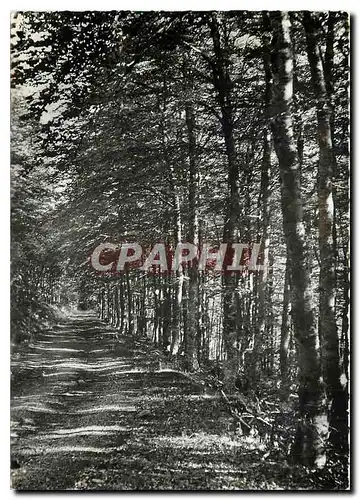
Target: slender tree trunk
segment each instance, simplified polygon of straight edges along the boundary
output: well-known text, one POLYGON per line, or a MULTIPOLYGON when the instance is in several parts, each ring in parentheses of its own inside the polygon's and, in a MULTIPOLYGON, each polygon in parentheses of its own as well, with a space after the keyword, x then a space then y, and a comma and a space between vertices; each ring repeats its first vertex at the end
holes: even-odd
POLYGON ((158 278, 155 274, 153 277, 153 295, 154 305, 153 312, 154 316, 153 319, 154 337, 154 341, 155 345, 161 345, 161 305, 163 298, 162 289, 160 281, 160 275, 158 278))
POLYGON ((154 290, 153 301, 154 299, 153 318, 153 341, 156 346, 158 345, 160 340, 159 327, 160 322, 159 319, 159 301, 157 295, 156 290, 154 290))
MULTIPOLYGON (((175 282, 174 295, 173 310, 171 334, 172 334, 170 351, 172 355, 178 355, 181 343, 181 315, 183 292, 183 286, 184 276, 182 266, 180 263, 179 269, 175 273, 175 282)), ((174 199, 175 223, 176 232, 175 233, 175 246, 182 241, 182 228, 181 213, 180 200, 174 181, 174 174, 171 167, 170 171, 172 182, 172 188, 174 199)))
POLYGON ((344 245, 343 250, 343 303, 342 316, 342 330, 343 360, 343 365, 346 378, 348 379, 349 375, 349 308, 350 304, 349 295, 350 286, 349 279, 349 261, 348 250, 347 245, 344 245))
MULTIPOLYGON (((335 29, 337 14, 335 11, 329 11, 328 16, 326 40, 326 46, 323 66, 323 70, 327 96, 330 117, 329 117, 333 155, 332 154, 333 179, 337 181, 339 174, 339 170, 337 166, 336 155, 334 154, 335 144, 335 108, 334 97, 335 99, 333 70, 334 64, 334 55, 335 29)), ((338 200, 336 184, 335 181, 332 185, 333 201, 333 250, 334 254, 335 268, 339 259, 337 245, 337 212, 338 200)), ((335 300, 335 316, 336 318, 337 299, 338 297, 336 293, 335 300)), ((341 355, 340 357, 340 363, 342 363, 341 355)))
POLYGON ((276 347, 275 320, 275 316, 273 308, 274 284, 274 257, 271 251, 269 249, 269 257, 268 282, 266 298, 267 302, 267 312, 268 318, 267 323, 267 327, 266 331, 270 347, 270 366, 269 370, 271 375, 275 374, 276 364, 275 360, 276 356, 276 347))
POLYGON ((131 283, 129 273, 127 266, 125 268, 126 290, 127 299, 128 319, 128 325, 127 334, 131 336, 134 332, 134 326, 133 305, 132 294, 131 283))
POLYGON ((103 321, 105 318, 105 290, 104 286, 103 286, 100 293, 101 300, 100 317, 103 321))
POLYGON ((164 352, 168 352, 168 349, 170 345, 170 333, 172 312, 171 301, 171 290, 169 282, 163 286, 164 287, 161 316, 162 316, 162 347, 164 352))
POLYGON ((323 69, 326 89, 327 94, 328 98, 328 103, 330 115, 330 123, 332 143, 334 146, 334 137, 335 115, 335 109, 333 101, 334 95, 333 69, 334 61, 334 47, 335 35, 336 11, 329 11, 328 16, 327 31, 326 42, 326 46, 323 69))
POLYGON ((114 309, 114 296, 113 289, 111 285, 109 285, 109 289, 108 291, 109 295, 109 299, 110 317, 110 324, 113 325, 114 323, 115 310, 114 309))
POLYGON ((320 294, 319 329, 319 334, 322 353, 323 369, 327 395, 331 405, 330 418, 330 441, 339 451, 343 451, 347 443, 347 403, 345 389, 340 382, 341 371, 340 364, 339 341, 336 322, 335 309, 336 284, 335 263, 334 228, 334 208, 332 187, 334 160, 332 145, 331 122, 332 113, 329 105, 321 53, 318 41, 318 36, 314 14, 306 11, 303 18, 306 36, 307 50, 317 111, 319 154, 319 185, 318 189, 319 205, 319 243, 320 265, 319 290, 320 294))
POLYGON ((117 285, 115 283, 114 292, 114 300, 115 318, 115 327, 118 328, 119 328, 120 324, 120 317, 119 298, 119 290, 117 285))
POLYGON ((147 322, 146 307, 147 299, 146 301, 147 296, 146 277, 144 276, 141 281, 142 281, 142 289, 140 297, 140 332, 141 336, 145 336, 147 333, 147 322))
MULTIPOLYGON (((190 99, 193 90, 191 87, 188 91, 190 95, 185 107, 188 144, 189 160, 189 242, 198 246, 198 216, 197 207, 198 185, 198 171, 196 159, 195 115, 192 103, 190 99)), ((188 271, 189 280, 188 287, 187 315, 186 342, 186 356, 189 371, 193 371, 199 368, 196 345, 197 327, 199 319, 198 316, 198 271, 195 265, 190 265, 188 271)), ((186 67, 185 76, 187 76, 188 70, 186 67)))
MULTIPOLYGON (((231 92, 232 84, 221 44, 217 13, 211 13, 210 27, 214 50, 215 60, 212 67, 214 85, 217 92, 221 111, 221 124, 225 145, 228 167, 228 187, 229 193, 223 233, 223 242, 228 244, 228 251, 234 242, 237 219, 239 215, 239 174, 233 133, 234 127, 233 107, 231 99, 231 92)), ((224 272, 223 277, 223 332, 224 342, 227 358, 225 373, 226 383, 232 383, 236 375, 239 352, 237 348, 237 340, 236 287, 237 281, 234 276, 224 272)))
POLYGON ((186 271, 184 271, 184 275, 182 295, 182 305, 181 314, 183 334, 181 341, 181 344, 179 350, 180 353, 184 353, 185 357, 185 364, 187 364, 187 357, 186 355, 188 347, 187 344, 188 335, 187 337, 188 327, 188 319, 189 297, 189 279, 186 279, 186 271))
POLYGON ((111 320, 111 306, 110 291, 110 287, 109 283, 107 283, 106 288, 106 319, 109 323, 111 320))
MULTIPOLYGON (((163 116, 160 126, 160 132, 162 141, 165 166, 166 166, 168 174, 168 179, 173 201, 175 233, 175 246, 182 241, 182 222, 180 196, 176 181, 174 167, 170 158, 167 145, 166 126, 165 118, 166 120, 166 97, 165 97, 161 111, 163 116)), ((178 354, 181 344, 181 318, 182 302, 183 282, 184 278, 182 265, 180 265, 179 269, 175 271, 175 287, 174 300, 172 304, 171 329, 171 339, 170 350, 171 354, 176 355, 178 354)), ((166 93, 166 81, 164 78, 164 90, 166 93)))
POLYGON ((293 81, 290 24, 288 12, 272 12, 270 16, 273 33, 273 55, 272 59, 273 81, 273 115, 272 130, 275 149, 279 162, 281 181, 281 199, 284 234, 287 247, 292 288, 292 311, 295 337, 299 347, 299 420, 297 432, 292 452, 295 461, 323 468, 326 461, 325 446, 328 430, 328 426, 325 405, 317 333, 309 271, 308 253, 306 244, 301 195, 299 164, 296 145, 293 132, 293 122, 291 111, 293 81))
POLYGON ((265 339, 266 322, 268 315, 268 305, 267 296, 270 236, 270 214, 269 199, 270 195, 269 184, 271 168, 271 134, 269 126, 270 122, 271 88, 271 73, 270 52, 265 45, 264 56, 265 82, 264 109, 265 107, 265 122, 263 142, 263 154, 261 174, 260 199, 259 200, 262 224, 262 234, 261 236, 263 248, 263 261, 264 269, 259 277, 258 296, 258 321, 255 333, 254 349, 255 359, 255 371, 257 376, 257 360, 260 355, 260 351, 265 339))
POLYGON ((121 273, 119 283, 119 296, 120 316, 120 323, 119 330, 121 334, 122 334, 124 330, 125 318, 125 308, 124 289, 124 285, 123 276, 121 273))
POLYGON ((198 342, 197 340, 198 348, 198 357, 199 361, 209 359, 209 346, 211 327, 210 323, 209 306, 209 302, 206 298, 205 292, 200 295, 199 293, 199 302, 201 298, 201 305, 199 308, 199 319, 200 317, 198 332, 197 331, 198 342))
POLYGON ((289 351, 291 335, 291 318, 290 314, 291 310, 290 291, 290 272, 288 258, 286 264, 284 286, 282 310, 281 336, 280 343, 280 371, 281 375, 282 387, 284 388, 288 387, 289 383, 289 351))

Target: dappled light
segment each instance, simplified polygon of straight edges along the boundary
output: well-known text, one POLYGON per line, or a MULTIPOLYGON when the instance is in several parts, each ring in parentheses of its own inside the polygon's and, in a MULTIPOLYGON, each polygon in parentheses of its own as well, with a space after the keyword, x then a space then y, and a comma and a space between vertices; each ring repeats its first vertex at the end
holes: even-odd
MULTIPOLYGON (((156 479, 161 470, 158 453, 167 455, 172 450, 211 458, 215 452, 231 450, 231 454, 239 452, 241 439, 221 433, 228 428, 229 417, 221 408, 218 394, 205 394, 203 389, 176 370, 169 368, 160 368, 158 357, 152 354, 152 347, 141 342, 136 346, 131 338, 120 340, 120 350, 115 352, 104 345, 106 337, 102 336, 100 324, 96 329, 101 333, 95 340, 86 328, 87 316, 81 329, 81 318, 77 322, 79 332, 75 338, 72 331, 60 324, 39 338, 23 352, 19 372, 15 374, 12 403, 12 447, 19 459, 24 464, 15 474, 19 485, 25 486, 28 481, 41 481, 43 474, 33 470, 30 478, 24 471, 30 467, 26 457, 46 462, 46 457, 79 453, 99 456, 104 454, 117 461, 117 454, 120 448, 129 466, 134 462, 134 454, 147 450, 154 450, 154 465, 152 473, 156 479), (41 369, 41 385, 34 385, 30 379, 20 375, 41 369), (205 411, 201 410, 201 405, 210 405, 205 411), (84 349, 87 357, 82 357, 84 349), (68 344, 68 348, 59 347, 68 344)), ((73 474, 59 475, 58 482, 65 488, 81 480, 82 471, 75 468, 73 474)), ((173 472, 184 473, 184 467, 195 471, 202 467, 197 463, 189 461, 188 465, 168 468, 173 472)), ((220 468, 224 473, 233 469, 226 461, 220 468)), ((135 460, 138 467, 141 462, 140 458, 135 460)), ((92 332, 97 323, 93 320, 92 332)))
MULTIPOLYGON (((221 396, 215 391, 211 391, 174 368, 161 368, 159 358, 151 344, 138 343, 138 348, 131 338, 120 338, 120 351, 114 351, 101 334, 101 322, 92 319, 100 336, 93 337, 86 325, 81 329, 81 317, 77 320, 78 330, 76 337, 60 324, 38 338, 34 345, 20 348, 21 364, 17 355, 12 391, 12 451, 21 466, 13 471, 13 479, 19 489, 42 487, 45 469, 53 479, 49 489, 97 489, 104 484, 110 485, 109 489, 131 489, 137 486, 179 488, 197 487, 203 489, 255 487, 264 470, 275 467, 276 462, 261 462, 261 457, 266 455, 266 447, 260 435, 245 435, 234 428, 232 418, 224 407, 221 396), (55 473, 57 460, 64 464, 67 473, 55 473), (35 371, 41 372, 41 384, 27 375, 35 371), (52 339, 48 349, 37 349, 43 345, 45 337, 52 339), (98 463, 102 456, 106 457, 106 464, 98 463), (60 349, 65 344, 70 346, 66 349, 60 349), (260 460, 255 469, 253 465, 260 460)), ((279 483, 287 484, 286 471, 281 468, 271 470, 279 483)))

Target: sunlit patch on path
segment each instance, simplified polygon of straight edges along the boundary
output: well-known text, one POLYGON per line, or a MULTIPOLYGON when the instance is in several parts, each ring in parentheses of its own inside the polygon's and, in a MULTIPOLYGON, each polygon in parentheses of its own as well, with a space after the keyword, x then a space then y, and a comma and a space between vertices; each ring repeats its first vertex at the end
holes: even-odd
POLYGON ((161 367, 158 355, 146 340, 122 336, 94 317, 82 313, 71 317, 12 354, 12 455, 20 466, 12 471, 12 486, 21 490, 64 489, 209 489, 246 488, 242 468, 251 447, 241 446, 241 442, 228 432, 229 418, 221 406, 218 396, 204 393, 204 389, 177 371, 161 367))

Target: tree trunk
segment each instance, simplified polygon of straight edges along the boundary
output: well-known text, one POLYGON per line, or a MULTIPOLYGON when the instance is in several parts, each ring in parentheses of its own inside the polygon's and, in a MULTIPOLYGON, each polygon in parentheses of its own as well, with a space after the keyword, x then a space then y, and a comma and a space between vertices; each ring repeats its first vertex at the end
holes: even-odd
POLYGON ((147 295, 146 279, 147 278, 143 277, 142 282, 143 287, 140 299, 140 315, 141 327, 140 329, 142 337, 147 335, 147 315, 146 313, 147 295))
MULTIPOLYGON (((175 282, 174 293, 173 310, 171 332, 172 334, 170 351, 172 355, 177 355, 179 351, 181 343, 181 314, 182 304, 183 284, 184 278, 182 264, 180 264, 179 268, 175 273, 175 282)), ((174 181, 172 167, 170 170, 172 182, 172 188, 174 200, 175 222, 175 246, 182 241, 182 233, 181 212, 180 201, 174 181)))
POLYGON ((111 318, 111 310, 110 291, 110 287, 109 283, 107 283, 106 288, 106 321, 110 322, 111 318))
POLYGON ((334 92, 333 74, 334 56, 334 43, 335 35, 336 11, 329 11, 328 16, 327 31, 326 42, 326 46, 323 69, 326 89, 327 94, 328 98, 328 104, 330 112, 330 126, 331 130, 332 144, 334 141, 334 133, 335 115, 335 111, 333 102, 334 92))
POLYGON ((115 284, 114 289, 114 300, 115 320, 115 328, 119 328, 120 324, 120 317, 119 298, 119 292, 117 284, 115 284))
POLYGON ((127 334, 131 336, 134 332, 134 321, 133 310, 132 295, 131 284, 128 267, 126 263, 125 271, 126 287, 127 302, 128 314, 128 323, 127 334))
POLYGON ((350 286, 349 279, 349 262, 348 249, 347 245, 344 245, 343 250, 343 298, 342 321, 342 330, 343 360, 343 365, 346 378, 348 379, 349 375, 349 312, 349 308, 350 304, 349 295, 350 286))
MULTIPOLYGON (((165 115, 166 111, 166 98, 165 96, 161 113, 163 114, 160 126, 160 131, 163 148, 164 162, 167 170, 169 185, 171 191, 174 213, 175 239, 175 248, 182 240, 182 222, 180 198, 173 165, 168 150, 167 143, 165 115)), ((184 274, 183 276, 182 264, 175 272, 174 299, 172 303, 171 330, 171 338, 170 351, 172 355, 177 355, 181 345, 181 320, 182 298, 184 274)), ((166 91, 166 80, 164 80, 164 91, 166 91)), ((169 293, 170 301, 172 294, 169 293)))
POLYGON ((164 287, 162 305, 161 309, 162 325, 162 348, 164 352, 168 352, 168 350, 170 343, 169 336, 170 338, 171 319, 172 315, 171 298, 171 290, 169 282, 166 284, 165 282, 164 287))
MULTIPOLYGON (((235 240, 236 221, 239 215, 239 174, 233 132, 234 128, 233 107, 231 99, 231 92, 232 84, 221 45, 220 34, 217 17, 217 13, 211 13, 210 27, 214 50, 215 60, 212 67, 214 85, 217 92, 221 111, 221 125, 224 138, 228 168, 228 188, 229 192, 223 234, 223 242, 228 244, 228 251, 235 240)), ((227 358, 225 374, 226 383, 231 384, 236 375, 239 352, 237 348, 237 340, 236 287, 237 281, 234 276, 224 272, 223 277, 223 332, 224 342, 227 358)))
POLYGON ((125 320, 125 305, 124 292, 124 288, 123 275, 120 275, 119 286, 119 296, 120 316, 120 321, 119 330, 121 334, 123 333, 125 320))
POLYGON ((104 286, 103 286, 100 293, 101 302, 100 311, 100 316, 101 320, 104 320, 105 318, 105 291, 104 286))
MULTIPOLYGON (((196 160, 195 114, 190 97, 185 107, 189 157, 189 242, 198 246, 198 220, 197 205, 198 183, 198 172, 196 160)), ((199 367, 199 363, 197 355, 196 342, 197 327, 198 321, 198 271, 195 265, 190 265, 188 271, 189 279, 188 288, 186 342, 186 358, 189 371, 196 371, 199 367)), ((192 87, 188 91, 191 96, 192 93, 192 87)), ((185 77, 188 72, 186 67, 185 73, 185 77)))
POLYGON ((296 145, 293 132, 293 122, 291 111, 293 80, 291 42, 289 17, 287 12, 272 12, 270 16, 273 33, 273 43, 272 66, 273 74, 272 111, 273 115, 272 128, 275 149, 279 162, 281 181, 281 199, 284 234, 287 248, 292 288, 292 311, 295 337, 299 350, 299 422, 292 452, 295 461, 312 466, 323 467, 326 461, 325 446, 328 430, 327 416, 325 410, 324 391, 322 383, 318 340, 309 271, 308 253, 306 244, 301 195, 299 164, 296 145))
POLYGON ((319 181, 318 185, 319 209, 319 244, 320 266, 319 289, 319 334, 322 353, 323 369, 327 395, 331 406, 330 415, 330 442, 335 446, 337 451, 344 451, 347 443, 347 402, 344 388, 340 382, 341 371, 340 364, 339 341, 336 322, 335 307, 336 286, 334 232, 334 208, 332 187, 334 160, 332 145, 331 122, 332 113, 329 105, 321 53, 318 41, 318 35, 314 15, 309 12, 304 12, 303 23, 305 27, 307 50, 317 111, 319 154, 319 181))
POLYGON ((281 328, 280 351, 280 368, 282 387, 285 388, 289 385, 289 352, 291 333, 291 318, 290 314, 291 310, 290 291, 290 276, 289 263, 287 258, 286 262, 285 277, 284 285, 282 318, 281 328))
POLYGON ((271 73, 270 54, 265 45, 264 56, 265 82, 264 103, 264 113, 265 123, 263 141, 263 153, 261 175, 260 197, 259 201, 262 224, 262 233, 261 237, 263 248, 263 261, 264 269, 258 278, 259 282, 258 289, 258 319, 254 342, 255 366, 255 373, 258 374, 258 369, 256 361, 260 356, 260 351, 265 339, 266 323, 269 303, 267 299, 269 254, 270 238, 270 218, 269 197, 270 195, 269 184, 271 168, 271 134, 269 126, 270 122, 271 88, 271 73))

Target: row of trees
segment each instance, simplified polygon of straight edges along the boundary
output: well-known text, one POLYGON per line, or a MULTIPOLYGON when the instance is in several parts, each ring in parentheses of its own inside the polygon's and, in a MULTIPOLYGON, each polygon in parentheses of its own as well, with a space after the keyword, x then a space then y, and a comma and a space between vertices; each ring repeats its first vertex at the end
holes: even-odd
MULTIPOLYGON (((348 16, 340 12, 319 13, 243 12, 69 12, 19 13, 13 17, 13 161, 15 174, 13 212, 13 318, 24 315, 23 295, 38 303, 63 300, 76 288, 80 308, 97 307, 101 316, 128 335, 146 335, 167 352, 184 359, 184 366, 191 372, 218 362, 227 388, 233 387, 239 370, 249 378, 254 388, 272 374, 274 386, 280 377, 285 395, 296 379, 299 389, 298 429, 292 453, 302 462, 324 466, 327 442, 344 455, 347 446, 348 288, 348 16), (100 242, 112 242, 140 241, 150 245, 158 240, 172 246, 182 241, 198 244, 260 243, 265 272, 230 273, 200 272, 191 264, 170 275, 148 274, 128 267, 123 274, 98 276, 89 264, 89 255, 100 242), (25 268, 32 274, 25 278, 21 262, 32 263, 25 268), (20 256, 18 240, 29 246, 20 256), (25 213, 30 214, 31 219, 21 224, 25 213), (32 247, 39 234, 39 249, 32 247), (28 186, 28 198, 23 197, 24 186, 28 186), (20 154, 24 143, 29 154, 20 154)), ((31 307, 26 309, 29 318, 33 315, 31 307)))

